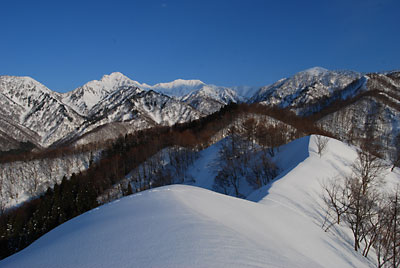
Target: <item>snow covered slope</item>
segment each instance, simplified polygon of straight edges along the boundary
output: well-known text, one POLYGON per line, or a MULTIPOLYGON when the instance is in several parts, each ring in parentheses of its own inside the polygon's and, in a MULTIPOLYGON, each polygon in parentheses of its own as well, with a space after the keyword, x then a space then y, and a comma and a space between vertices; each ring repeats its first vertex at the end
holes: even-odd
POLYGON ((172 125, 178 122, 180 123, 198 119, 202 114, 191 107, 177 100, 151 90, 149 91, 142 91, 136 87, 124 87, 110 95, 105 99, 94 107, 89 116, 94 117, 108 118, 108 121, 126 121, 134 118, 138 116, 146 117, 156 124, 167 125, 172 125))
POLYGON ((373 139, 377 146, 381 146, 385 148, 386 158, 393 159, 400 151, 397 138, 400 134, 400 72, 392 72, 385 74, 368 74, 352 83, 348 88, 361 89, 361 93, 351 97, 351 101, 337 105, 331 105, 330 109, 326 112, 322 110, 322 116, 320 116, 317 123, 326 130, 332 133, 341 140, 356 140, 356 138, 365 138, 367 134, 373 139))
POLYGON ((251 99, 254 95, 260 88, 261 87, 253 86, 234 86, 230 88, 237 92, 238 95, 247 100, 251 99))
POLYGON ((152 190, 130 196, 108 205, 103 206, 70 221, 50 232, 26 249, 0 262, 2 267, 161 267, 369 267, 361 259, 344 250, 341 245, 308 218, 298 214, 283 206, 267 206, 214 193, 200 188, 176 185, 152 190))
POLYGON ((197 119, 204 115, 192 107, 178 100, 156 92, 152 90, 144 91, 137 87, 128 86, 122 87, 103 98, 100 102, 93 106, 87 116, 87 121, 74 131, 64 137, 62 142, 69 141, 73 141, 79 144, 89 143, 93 141, 103 141, 107 139, 117 138, 118 136, 127 134, 145 128, 162 125, 172 125, 176 123, 183 123, 197 119))
POLYGON ((219 87, 211 85, 205 85, 200 89, 190 93, 179 99, 190 105, 199 111, 205 114, 210 114, 216 112, 224 106, 231 103, 236 103, 244 101, 244 98, 240 97, 237 92, 232 89, 224 87, 219 87))
MULTIPOLYGON (((333 232, 324 232, 321 227, 321 216, 320 183, 323 179, 334 176, 341 172, 349 172, 349 165, 356 156, 355 150, 336 140, 330 139, 327 152, 320 157, 316 152, 315 136, 299 139, 281 148, 276 160, 283 172, 274 182, 256 191, 247 198, 251 201, 230 197, 192 186, 176 185, 157 188, 123 198, 107 205, 102 206, 67 222, 39 239, 26 249, 0 262, 0 267, 166 267, 374 267, 374 262, 353 251, 350 243, 351 237, 347 229, 341 226, 333 232)), ((399 181, 399 170, 386 176, 389 181, 399 181)), ((208 155, 216 154, 215 150, 209 150, 208 155)))

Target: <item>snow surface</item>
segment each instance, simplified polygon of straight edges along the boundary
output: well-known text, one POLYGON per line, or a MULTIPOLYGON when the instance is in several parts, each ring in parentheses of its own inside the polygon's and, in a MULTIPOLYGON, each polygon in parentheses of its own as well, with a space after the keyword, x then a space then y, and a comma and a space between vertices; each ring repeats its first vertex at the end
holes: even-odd
MULTIPOLYGON (((26 249, 0 262, 0 267, 374 267, 373 261, 363 257, 352 249, 350 235, 346 227, 340 226, 329 232, 324 232, 321 227, 321 180, 350 171, 349 166, 356 157, 355 149, 336 140, 330 139, 327 152, 320 157, 316 152, 315 136, 299 139, 281 148, 275 161, 284 172, 274 182, 256 191, 245 200, 219 194, 202 188, 184 185, 174 185, 157 188, 126 197, 88 212, 65 223, 42 237, 26 249)), ((197 162, 199 175, 206 167, 218 150, 210 147, 197 162)), ((396 170, 388 176, 392 182, 399 181, 399 172, 396 170)), ((197 180, 199 184, 207 187, 210 183, 202 172, 203 178, 197 180)), ((209 173, 209 181, 214 179, 209 173)))

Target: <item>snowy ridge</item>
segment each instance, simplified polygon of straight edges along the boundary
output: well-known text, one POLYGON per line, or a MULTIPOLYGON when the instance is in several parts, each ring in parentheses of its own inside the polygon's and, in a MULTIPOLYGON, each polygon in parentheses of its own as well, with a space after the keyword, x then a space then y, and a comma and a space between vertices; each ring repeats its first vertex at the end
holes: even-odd
POLYGON ((159 83, 152 86, 147 86, 146 90, 147 89, 151 89, 160 93, 162 93, 169 96, 182 97, 193 92, 194 91, 199 90, 206 85, 206 84, 199 80, 188 80, 178 79, 171 82, 163 83, 159 83))
MULTIPOLYGON (((367 259, 351 249, 351 236, 346 226, 339 226, 334 231, 324 232, 321 227, 321 180, 343 173, 349 172, 349 164, 357 157, 354 149, 334 139, 329 140, 328 149, 321 157, 316 153, 315 136, 302 138, 282 147, 275 160, 284 172, 275 181, 255 191, 248 197, 249 201, 218 194, 211 191, 191 186, 175 185, 157 188, 129 196, 92 210, 65 223, 43 236, 26 249, 0 262, 1 267, 108 267, 112 266, 127 267, 219 267, 374 267, 373 254, 367 259)), ((397 169, 386 177, 387 183, 399 181, 399 172, 397 169)), ((208 150, 206 157, 210 162, 216 150, 208 150)))

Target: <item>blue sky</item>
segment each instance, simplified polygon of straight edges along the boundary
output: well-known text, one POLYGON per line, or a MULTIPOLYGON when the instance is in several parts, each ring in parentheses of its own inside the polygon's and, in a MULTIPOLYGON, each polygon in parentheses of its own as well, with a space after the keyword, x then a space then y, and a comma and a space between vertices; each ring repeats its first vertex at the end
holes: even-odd
POLYGON ((31 76, 53 90, 63 92, 71 90, 93 79, 99 79, 105 74, 118 71, 137 81, 151 84, 170 81, 178 78, 189 79, 199 79, 207 83, 230 86, 237 85, 248 85, 259 86, 269 84, 281 78, 314 66, 320 66, 330 69, 348 69, 366 72, 400 69, 400 0, 364 0, 360 1, 336 0, 295 1, 239 0, 195 0, 177 1, 172 0, 112 1, 30 1, 1 1, 0 16, 0 75, 31 76))

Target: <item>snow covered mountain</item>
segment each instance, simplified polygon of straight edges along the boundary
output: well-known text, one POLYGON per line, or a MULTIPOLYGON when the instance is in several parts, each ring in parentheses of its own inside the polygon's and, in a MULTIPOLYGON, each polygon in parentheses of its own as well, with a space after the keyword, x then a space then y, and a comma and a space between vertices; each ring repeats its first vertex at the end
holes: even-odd
POLYGON ((276 106, 280 108, 289 108, 295 110, 297 113, 302 115, 310 112, 307 107, 325 98, 332 97, 336 92, 345 88, 355 80, 360 78, 362 74, 350 71, 332 71, 319 67, 315 67, 298 73, 291 77, 282 79, 271 85, 263 87, 249 100, 254 103, 258 102, 268 106, 276 106))
POLYGON ((38 146, 48 146, 68 133, 72 131, 85 120, 71 108, 63 103, 59 94, 51 91, 43 85, 31 78, 27 77, 0 76, 0 137, 5 137, 5 135, 16 141, 28 141, 38 146))
POLYGON ((97 104, 105 97, 122 87, 132 86, 135 87, 141 86, 141 84, 128 78, 121 73, 115 72, 109 75, 105 75, 99 80, 95 80, 91 81, 80 87, 70 92, 63 94, 62 101, 67 104, 73 108, 82 115, 88 115, 93 106, 97 104))
POLYGON ((263 87, 252 97, 251 102, 257 102, 270 107, 286 108, 302 116, 312 116, 318 125, 342 140, 347 140, 357 144, 357 140, 361 138, 370 138, 378 147, 386 148, 385 157, 393 160, 400 151, 400 146, 397 138, 400 134, 399 126, 400 122, 400 72, 372 73, 363 75, 349 71, 330 71, 317 67, 298 73, 292 77, 283 79, 269 86, 263 87))
POLYGON ((116 138, 121 135, 131 133, 137 130, 155 126, 169 126, 178 123, 182 123, 194 120, 199 118, 204 115, 192 107, 178 100, 156 92, 152 90, 148 91, 144 91, 136 87, 129 87, 121 87, 107 96, 93 107, 89 113, 87 121, 79 128, 65 137, 61 142, 70 141, 78 142, 76 144, 84 144, 100 140, 104 140, 116 138))
MULTIPOLYGON (((255 88, 241 87, 232 88, 208 85, 199 80, 184 80, 180 79, 167 83, 160 83, 152 86, 132 80, 120 73, 116 72, 88 83, 70 92, 62 94, 53 92, 38 82, 28 77, 0 76, 0 145, 2 151, 28 146, 44 147, 69 141, 76 141, 85 136, 79 143, 81 144, 97 140, 101 137, 112 138, 143 128, 159 125, 169 125, 179 122, 186 122, 214 112, 230 102, 244 102, 255 88)), ((318 114, 321 124, 329 127, 327 122, 334 116, 326 117, 329 113, 340 112, 331 106, 338 101, 355 100, 367 94, 377 103, 374 107, 387 107, 387 114, 378 133, 391 132, 388 144, 394 147, 394 138, 398 133, 396 125, 399 99, 397 92, 399 85, 396 72, 381 74, 371 74, 363 75, 350 71, 330 71, 318 66, 301 72, 289 78, 282 79, 271 85, 259 89, 249 102, 290 109, 303 116, 318 114), (380 92, 373 96, 372 92, 380 92)), ((362 133, 365 122, 372 118, 363 112, 353 128, 362 133)), ((340 128, 338 124, 334 131, 348 133, 349 127, 340 128)))
POLYGON ((376 145, 386 149, 386 158, 394 160, 400 151, 400 147, 397 138, 400 134, 399 123, 400 125, 400 72, 393 72, 385 74, 368 74, 355 81, 347 87, 358 94, 348 97, 346 101, 340 101, 334 102, 324 110, 317 117, 317 123, 325 129, 332 132, 334 135, 342 140, 354 141, 360 138, 370 138, 376 145))
MULTIPOLYGON (((171 82, 150 85, 132 80, 120 73, 115 72, 109 75, 106 75, 100 80, 91 81, 83 86, 63 95, 63 101, 74 109, 79 113, 85 116, 92 114, 92 108, 100 103, 104 103, 103 99, 107 99, 107 97, 123 87, 136 87, 146 91, 154 91, 185 102, 204 114, 209 114, 218 110, 223 106, 231 102, 238 102, 243 101, 243 97, 239 96, 235 90, 225 87, 220 87, 213 85, 208 85, 199 80, 188 80, 178 79, 171 82)), ((245 94, 249 90, 242 89, 245 94)))
MULTIPOLYGON (((168 83, 160 83, 153 86, 142 86, 142 88, 149 90, 153 90, 158 92, 178 99, 190 105, 199 111, 204 114, 210 114, 217 111, 222 107, 230 103, 244 102, 245 98, 239 95, 237 91, 231 88, 206 84, 199 80, 185 80, 179 79, 168 83)), ((243 92, 247 92, 244 89, 243 92)))
MULTIPOLYGON (((101 80, 94 80, 68 93, 60 94, 52 91, 30 77, 22 77, 0 76, 0 141, 1 151, 20 148, 23 144, 20 142, 28 142, 37 147, 47 147, 53 144, 59 144, 63 142, 78 139, 85 134, 93 137, 92 132, 101 130, 103 134, 107 134, 103 138, 112 138, 132 132, 138 129, 159 125, 170 125, 196 119, 204 115, 193 107, 179 100, 154 91, 148 85, 139 83, 128 78, 119 72, 103 76, 101 80)), ((93 139, 86 137, 85 141, 93 141, 93 139)), ((94 139, 99 139, 97 134, 94 139)), ((161 83, 155 86, 160 87, 161 83)))
POLYGON ((230 103, 235 103, 242 102, 245 100, 239 96, 237 92, 232 89, 223 87, 219 87, 211 85, 205 85, 200 89, 190 93, 180 98, 182 101, 190 105, 199 111, 205 114, 209 114, 213 113, 217 111, 224 106, 230 103))
POLYGON ((0 140, 1 152, 26 146, 20 142, 28 142, 37 147, 44 147, 69 141, 75 141, 85 136, 79 143, 84 143, 98 140, 100 134, 104 139, 117 137, 134 131, 138 129, 159 125, 170 125, 190 121, 217 111, 227 103, 244 101, 244 98, 231 88, 208 85, 199 80, 184 80, 180 79, 167 83, 160 83, 152 86, 132 80, 117 71, 109 75, 105 75, 99 80, 93 80, 70 92, 61 94, 52 91, 30 77, 20 77, 0 76, 0 83, 0 140))
MULTIPOLYGON (((321 228, 324 212, 321 197, 321 180, 351 172, 349 167, 356 157, 355 149, 333 139, 329 140, 327 150, 321 157, 317 154, 316 136, 300 138, 282 147, 274 161, 283 171, 273 182, 255 191, 245 200, 231 197, 193 186, 178 185, 166 186, 131 195, 90 211, 63 224, 40 238, 27 248, 16 254, 0 262, 1 267, 133 267, 313 267, 376 267, 373 252, 367 258, 354 251, 351 246, 352 237, 348 228, 343 223, 327 233, 321 228)), ((211 163, 219 150, 208 148, 192 166, 191 170, 202 169, 202 164, 211 163)), ((400 180, 399 170, 395 169, 384 179, 389 184, 400 180)), ((195 181, 213 180, 212 176, 205 176, 195 181)))

